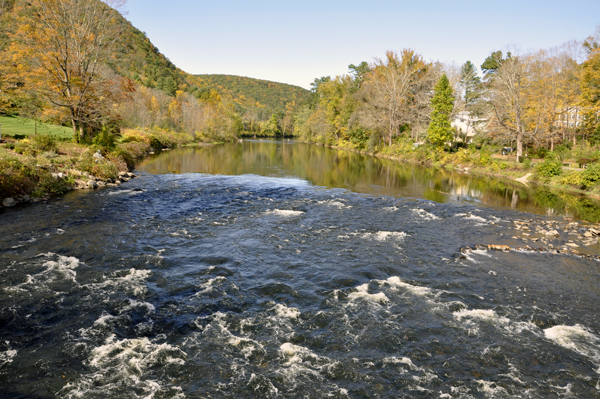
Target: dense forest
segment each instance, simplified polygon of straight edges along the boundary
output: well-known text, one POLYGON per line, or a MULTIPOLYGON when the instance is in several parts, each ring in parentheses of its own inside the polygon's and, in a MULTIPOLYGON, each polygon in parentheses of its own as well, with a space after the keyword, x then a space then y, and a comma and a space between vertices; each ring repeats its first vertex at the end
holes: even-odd
POLYGON ((298 86, 245 77, 229 75, 212 74, 214 75, 195 75, 195 82, 198 86, 206 89, 213 88, 221 92, 230 92, 235 99, 253 102, 267 107, 272 110, 281 111, 285 111, 287 104, 300 104, 306 100, 310 95, 309 91, 298 86))

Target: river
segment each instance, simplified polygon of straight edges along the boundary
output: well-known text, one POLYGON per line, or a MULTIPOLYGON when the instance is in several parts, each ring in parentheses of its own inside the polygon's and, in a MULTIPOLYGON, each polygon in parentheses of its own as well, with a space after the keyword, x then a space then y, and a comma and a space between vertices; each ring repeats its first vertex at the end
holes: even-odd
MULTIPOLYGON (((489 251, 482 248, 460 253, 465 246, 496 244, 517 245, 535 236, 534 224, 596 221, 597 208, 586 200, 445 172, 411 167, 356 154, 292 142, 259 140, 228 145, 168 151, 139 165, 139 177, 118 187, 88 192, 73 192, 63 198, 4 211, 0 216, 0 398, 600 398, 600 263, 592 259, 543 251, 489 251), (531 223, 531 232, 523 234, 514 226, 516 222, 531 223)), ((561 231, 552 244, 563 245, 573 232, 561 231)), ((579 250, 597 256, 600 249, 596 243, 579 250)))

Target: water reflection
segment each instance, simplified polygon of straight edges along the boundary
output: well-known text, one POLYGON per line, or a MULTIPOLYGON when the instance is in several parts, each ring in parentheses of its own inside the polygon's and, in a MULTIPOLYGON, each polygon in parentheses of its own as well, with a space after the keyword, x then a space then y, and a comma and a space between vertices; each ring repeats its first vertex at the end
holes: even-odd
POLYGON ((444 170, 424 168, 346 151, 290 141, 260 140, 247 140, 239 143, 207 147, 192 147, 165 152, 141 164, 137 169, 156 174, 181 173, 202 173, 228 175, 239 175, 252 174, 264 176, 304 179, 314 185, 332 188, 342 188, 365 194, 421 198, 441 203, 452 202, 473 202, 496 208, 510 208, 528 212, 553 216, 563 215, 568 217, 595 222, 600 221, 600 203, 594 200, 541 188, 528 188, 516 183, 509 183, 491 178, 478 178, 444 170))

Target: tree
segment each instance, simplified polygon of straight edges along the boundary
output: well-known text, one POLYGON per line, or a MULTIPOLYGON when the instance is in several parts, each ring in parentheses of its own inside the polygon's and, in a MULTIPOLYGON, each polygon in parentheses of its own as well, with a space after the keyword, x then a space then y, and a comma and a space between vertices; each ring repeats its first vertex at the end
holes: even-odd
POLYGON ((15 7, 19 20, 19 25, 14 42, 11 47, 13 62, 23 78, 26 89, 40 93, 50 105, 66 112, 73 126, 74 139, 79 140, 83 137, 85 127, 93 129, 106 121, 112 111, 115 98, 122 91, 118 79, 105 68, 104 62, 108 57, 118 36, 116 20, 117 13, 111 6, 117 7, 123 4, 123 0, 107 0, 103 2, 96 0, 17 0, 15 7))
MULTIPOLYGON (((502 51, 496 51, 489 55, 481 66, 481 68, 484 74, 484 80, 489 82, 505 60, 503 57, 502 51)), ((512 56, 509 51, 507 54, 507 59, 510 59, 512 56)))
POLYGON ((510 57, 502 62, 494 73, 493 79, 491 79, 491 102, 494 114, 494 120, 504 129, 516 137, 517 147, 517 162, 522 157, 523 149, 523 140, 525 132, 523 117, 526 98, 525 94, 527 90, 525 81, 524 66, 522 61, 517 57, 510 57))
POLYGON ((460 83, 464 102, 465 110, 471 112, 474 110, 475 106, 481 95, 481 80, 478 75, 476 66, 469 61, 468 61, 461 67, 460 83))
POLYGON ((358 65, 350 64, 348 67, 350 72, 353 76, 354 86, 353 91, 359 90, 361 86, 366 77, 371 70, 369 65, 365 60, 358 65))
POLYGON ((450 118, 454 105, 454 98, 452 88, 446 74, 443 74, 436 85, 433 97, 431 100, 431 120, 427 131, 429 141, 437 146, 441 146, 445 143, 452 140, 453 136, 453 129, 451 126, 450 118))
POLYGON ((411 123, 415 115, 414 105, 420 105, 419 96, 427 88, 421 84, 430 70, 430 64, 425 63, 420 55, 411 49, 404 49, 399 58, 397 52, 387 51, 385 60, 377 60, 370 73, 363 89, 367 91, 365 106, 361 117, 364 123, 383 132, 385 138, 390 146, 394 137, 398 135, 404 125, 411 123))
POLYGON ((588 38, 584 43, 588 56, 582 67, 580 86, 581 92, 581 103, 585 108, 586 120, 589 128, 598 130, 600 127, 599 112, 600 114, 600 25, 595 35, 588 38))

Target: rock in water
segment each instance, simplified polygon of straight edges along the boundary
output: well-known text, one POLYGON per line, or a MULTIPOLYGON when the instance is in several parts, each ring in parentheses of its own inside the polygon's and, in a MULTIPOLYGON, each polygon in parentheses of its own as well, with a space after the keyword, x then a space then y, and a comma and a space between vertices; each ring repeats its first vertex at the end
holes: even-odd
POLYGON ((11 207, 16 205, 16 201, 12 198, 5 198, 3 201, 3 206, 6 207, 11 207))
POLYGON ((87 187, 91 189, 95 189, 99 187, 98 186, 97 182, 93 180, 89 180, 87 183, 87 187))

